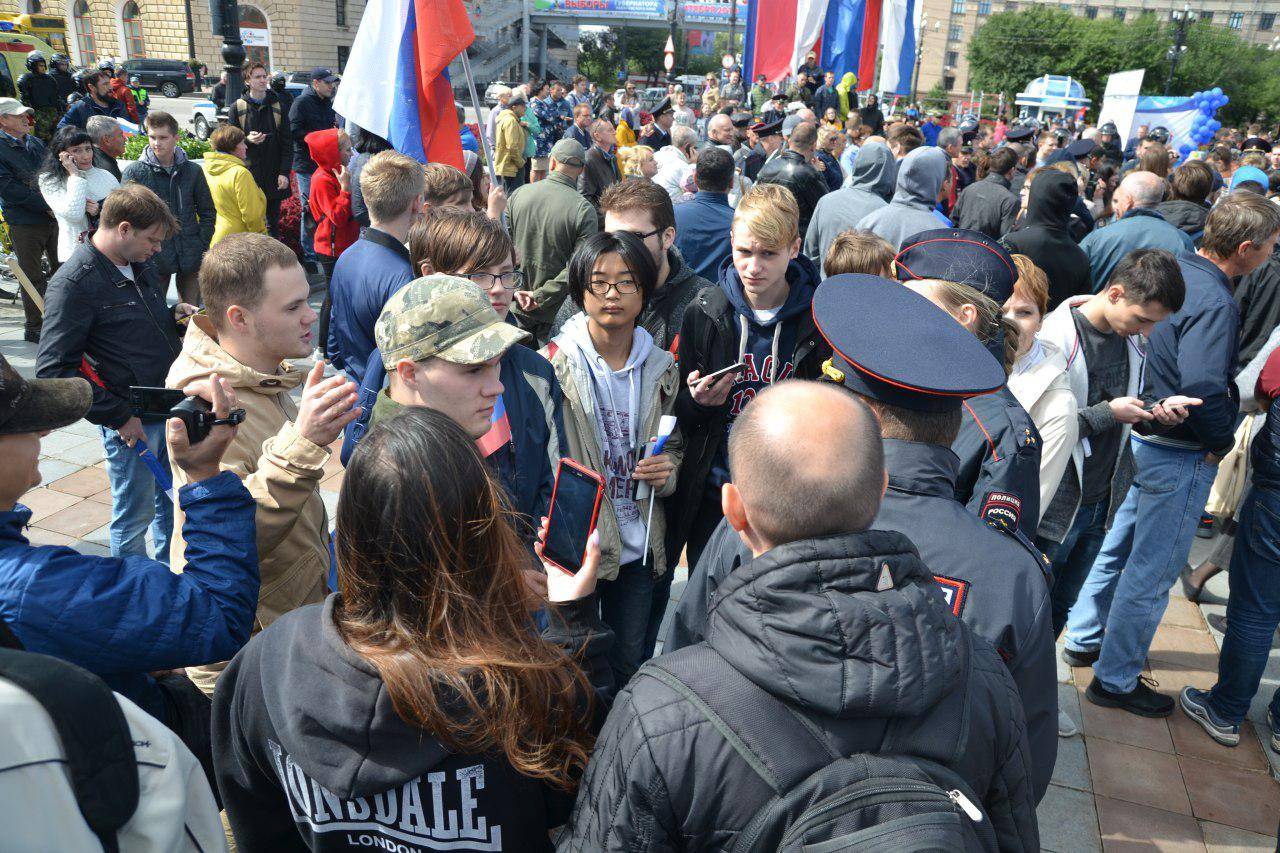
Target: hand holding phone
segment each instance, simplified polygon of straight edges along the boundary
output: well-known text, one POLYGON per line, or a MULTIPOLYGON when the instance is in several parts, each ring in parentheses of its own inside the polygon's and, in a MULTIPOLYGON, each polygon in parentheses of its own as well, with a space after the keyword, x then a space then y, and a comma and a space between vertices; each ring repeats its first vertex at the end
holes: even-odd
POLYGON ((568 458, 562 458, 559 464, 548 513, 548 519, 535 550, 543 562, 571 574, 579 572, 585 566, 590 537, 595 530, 604 490, 604 480, 599 474, 568 458))
POLYGON ((716 407, 724 404, 727 400, 738 372, 747 366, 741 362, 703 376, 696 370, 689 373, 687 383, 694 401, 703 406, 716 407))
POLYGON ((600 555, 598 530, 592 532, 587 541, 585 556, 580 569, 575 573, 570 573, 554 563, 548 562, 543 555, 548 531, 549 520, 544 516, 539 531, 539 538, 535 545, 535 551, 542 560, 545 573, 545 599, 552 603, 564 603, 584 598, 592 594, 596 590, 598 567, 600 555))

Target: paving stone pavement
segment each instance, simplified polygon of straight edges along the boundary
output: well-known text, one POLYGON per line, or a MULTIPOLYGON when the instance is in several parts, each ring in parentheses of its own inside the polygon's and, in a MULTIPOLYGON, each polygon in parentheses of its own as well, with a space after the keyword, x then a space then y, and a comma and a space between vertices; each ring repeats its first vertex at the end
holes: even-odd
MULTIPOLYGON (((1232 750, 1217 745, 1177 709, 1168 719, 1147 719, 1092 705, 1082 695, 1092 676, 1091 669, 1071 669, 1059 662, 1059 702, 1082 732, 1061 740, 1050 790, 1038 809, 1043 849, 1057 853, 1141 851, 1204 851, 1208 853, 1276 850, 1280 803, 1280 760, 1265 744, 1265 703, 1280 681, 1280 649, 1273 649, 1265 677, 1240 745, 1232 750)), ((65 545, 90 553, 105 554, 111 503, 97 426, 82 422, 54 432, 43 440, 40 467, 44 482, 23 499, 33 512, 29 536, 35 543, 65 545)), ((1205 689, 1215 682, 1218 649, 1223 639, 1204 621, 1207 614, 1225 612, 1228 574, 1211 579, 1206 600, 1200 607, 1184 599, 1176 586, 1150 652, 1148 671, 1159 683, 1159 690, 1173 697, 1188 683, 1205 689)), ((35 345, 22 341, 21 311, 0 302, 0 350, 23 375, 34 375, 35 345)), ((320 490, 332 519, 343 477, 335 447, 320 490)), ((681 565, 672 588, 673 606, 684 587, 688 570, 681 565)), ((1197 538, 1192 563, 1207 555, 1211 544, 1197 538)))

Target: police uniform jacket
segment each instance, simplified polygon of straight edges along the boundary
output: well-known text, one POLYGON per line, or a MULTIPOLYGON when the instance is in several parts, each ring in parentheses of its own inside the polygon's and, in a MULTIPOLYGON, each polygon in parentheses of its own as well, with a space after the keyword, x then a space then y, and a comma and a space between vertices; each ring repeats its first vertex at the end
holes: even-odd
POLYGON ((1033 421, 1006 386, 993 393, 974 397, 965 402, 961 429, 951 448, 959 459, 958 475, 955 479, 955 498, 975 513, 991 522, 1012 521, 1029 539, 1035 536, 1040 515, 1039 484, 1041 453, 1041 439, 1033 421))

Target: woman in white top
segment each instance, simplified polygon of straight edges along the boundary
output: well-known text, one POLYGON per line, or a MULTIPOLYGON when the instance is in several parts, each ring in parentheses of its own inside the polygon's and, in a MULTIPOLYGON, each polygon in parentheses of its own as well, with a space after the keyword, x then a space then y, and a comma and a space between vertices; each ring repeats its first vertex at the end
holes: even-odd
POLYGON ((38 185, 45 200, 55 215, 58 225, 58 262, 66 262, 78 245, 88 240, 96 227, 101 202, 111 191, 119 186, 119 181, 110 172, 93 166, 93 148, 90 136, 78 127, 68 125, 59 130, 50 142, 45 161, 39 173, 38 185))
POLYGON ((1077 402, 1069 384, 1065 355, 1054 345, 1037 337, 1048 305, 1048 282, 1046 274, 1025 255, 1013 254, 1018 274, 1013 294, 1003 305, 1005 316, 1019 327, 1019 342, 1016 358, 1007 384, 1009 389, 1032 418, 1042 439, 1040 479, 1041 514, 1049 507, 1058 489, 1078 439, 1077 402))

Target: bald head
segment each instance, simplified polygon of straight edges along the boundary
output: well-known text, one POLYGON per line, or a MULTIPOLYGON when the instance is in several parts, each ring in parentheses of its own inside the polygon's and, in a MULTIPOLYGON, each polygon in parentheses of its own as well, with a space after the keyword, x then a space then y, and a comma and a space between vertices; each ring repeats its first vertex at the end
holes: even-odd
POLYGON ((732 144, 734 136, 734 129, 732 119, 726 114, 716 114, 709 119, 706 130, 709 139, 716 144, 732 144))
POLYGON ((1143 171, 1132 171, 1122 181, 1117 190, 1117 195, 1122 195, 1128 203, 1125 210, 1155 206, 1163 200, 1166 184, 1163 178, 1151 172, 1143 171))
POLYGON ((884 490, 884 457, 878 422, 872 412, 855 397, 832 385, 792 379, 766 389, 756 397, 735 421, 729 440, 729 460, 732 483, 740 494, 746 518, 752 529, 772 547, 807 538, 868 530, 877 515, 884 490))

